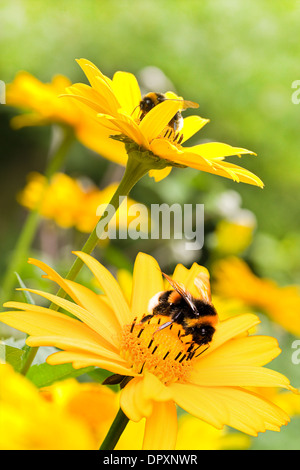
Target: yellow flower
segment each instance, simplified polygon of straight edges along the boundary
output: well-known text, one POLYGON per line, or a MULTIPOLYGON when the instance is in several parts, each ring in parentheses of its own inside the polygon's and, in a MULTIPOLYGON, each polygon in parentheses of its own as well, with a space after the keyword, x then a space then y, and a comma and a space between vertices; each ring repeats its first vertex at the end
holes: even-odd
POLYGON ((255 226, 250 223, 243 223, 243 221, 235 221, 223 219, 218 222, 214 235, 215 239, 215 248, 217 252, 223 255, 235 255, 240 253, 244 251, 251 244, 253 237, 253 233, 255 226))
MULTIPOLYGON (((49 364, 72 363, 75 368, 94 366, 106 369, 117 375, 123 386, 120 396, 120 407, 130 420, 138 422, 145 416, 146 422, 143 449, 175 449, 177 426, 176 404, 194 416, 220 429, 226 424, 243 432, 252 435, 269 430, 279 431, 281 426, 289 421, 288 414, 258 394, 248 390, 249 387, 279 387, 295 391, 285 376, 264 366, 281 352, 276 341, 273 337, 261 336, 249 336, 248 331, 260 322, 258 317, 252 314, 239 315, 219 322, 209 348, 200 355, 190 355, 191 347, 186 336, 180 336, 181 327, 176 324, 158 330, 159 322, 165 323, 171 317, 153 316, 148 322, 140 323, 141 318, 147 314, 149 299, 166 288, 158 265, 154 257, 139 252, 134 266, 131 302, 128 304, 119 285, 111 273, 94 258, 82 252, 76 252, 92 272, 103 289, 104 295, 98 295, 78 283, 64 279, 43 262, 32 259, 28 262, 41 268, 48 278, 58 283, 67 293, 72 301, 42 291, 28 290, 49 300, 73 315, 73 317, 47 308, 20 302, 6 302, 5 307, 18 309, 2 313, 0 318, 3 322, 28 334, 27 345, 32 346, 53 346, 61 349, 47 358, 49 364)), ((190 270, 179 264, 173 273, 173 279, 183 284, 192 295, 201 297, 194 281, 199 275, 208 277, 207 270, 195 263, 190 270)))
POLYGON ((20 128, 24 126, 41 125, 52 123, 58 123, 76 127, 80 122, 80 114, 73 103, 62 102, 58 96, 64 92, 65 88, 71 85, 70 79, 62 75, 55 75, 50 83, 44 83, 26 71, 21 71, 16 76, 13 82, 7 85, 6 90, 6 104, 15 107, 21 108, 26 112, 13 118, 11 122, 14 128, 20 128))
POLYGON ((83 115, 78 108, 73 102, 60 99, 58 96, 65 92, 66 88, 71 85, 71 81, 66 77, 62 75, 55 75, 50 83, 44 83, 26 71, 20 71, 11 83, 6 86, 6 104, 21 109, 23 113, 12 118, 11 123, 12 127, 16 129, 28 126, 56 124, 72 128, 78 140, 88 148, 100 154, 104 157, 119 164, 125 165, 127 160, 127 155, 124 148, 120 148, 120 143, 109 139, 110 131, 104 128, 100 128, 93 120, 83 115))
POLYGON ((112 423, 115 416, 118 410, 118 395, 107 387, 96 383, 87 382, 80 383, 73 379, 69 379, 55 383, 40 390, 41 396, 63 412, 82 422, 84 427, 88 428, 94 440, 94 449, 98 449, 112 423))
POLYGON ((91 86, 79 83, 66 88, 69 95, 75 99, 84 115, 92 119, 99 129, 107 129, 113 137, 124 142, 128 155, 138 151, 143 161, 147 159, 153 159, 153 168, 161 171, 150 174, 160 179, 168 175, 172 166, 190 167, 224 177, 262 187, 263 184, 259 178, 250 172, 236 165, 223 161, 227 157, 233 155, 252 154, 254 153, 243 148, 233 147, 225 143, 213 142, 187 147, 181 145, 202 128, 209 121, 198 116, 190 116, 184 119, 184 124, 179 133, 171 130, 168 124, 173 118, 175 114, 183 109, 183 99, 168 91, 168 99, 154 107, 140 120, 140 102, 142 98, 139 86, 133 74, 124 72, 116 72, 112 80, 100 72, 98 68, 88 60, 82 59, 77 60, 89 80, 91 86))
POLYGON ((262 279, 255 275, 244 260, 236 257, 231 257, 218 261, 215 265, 213 273, 215 280, 214 289, 219 295, 225 297, 243 301, 247 305, 262 309, 271 319, 279 324, 288 331, 298 337, 300 333, 300 323, 299 319, 300 303, 300 293, 299 286, 293 285, 281 287, 275 281, 268 279, 262 279))
MULTIPOLYGON (((63 173, 55 173, 48 184, 46 177, 36 172, 28 174, 26 187, 19 193, 18 198, 19 203, 30 210, 37 209, 42 216, 48 219, 54 220, 56 224, 64 228, 74 227, 81 232, 88 233, 92 231, 104 210, 99 212, 98 208, 101 204, 105 205, 109 203, 118 186, 118 183, 113 183, 100 191, 90 180, 79 181, 81 179, 75 179, 63 173)), ((116 227, 120 227, 124 228, 128 226, 134 217, 128 210, 137 202, 128 197, 126 206, 121 206, 110 223, 116 223, 116 227)))
POLYGON ((0 390, 0 426, 1 430, 0 445, 0 449, 5 450, 91 450, 95 448, 95 440, 88 426, 75 416, 57 406, 53 403, 49 403, 39 394, 39 390, 28 380, 23 376, 15 372, 11 366, 7 364, 0 364, 0 381, 1 385, 0 390))
POLYGON ((189 414, 185 414, 178 419, 178 435, 176 449, 177 450, 242 450, 250 448, 251 441, 250 437, 244 434, 235 432, 228 432, 228 429, 219 430, 202 421, 199 420, 189 414))

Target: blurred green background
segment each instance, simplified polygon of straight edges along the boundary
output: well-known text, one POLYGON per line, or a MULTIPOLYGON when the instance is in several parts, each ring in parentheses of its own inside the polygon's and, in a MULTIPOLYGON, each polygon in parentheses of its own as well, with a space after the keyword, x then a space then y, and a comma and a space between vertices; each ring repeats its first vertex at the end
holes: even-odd
MULTIPOLYGON (((101 0, 45 1, 31 0, 1 1, 0 12, 0 79, 7 83, 11 82, 19 70, 26 70, 46 83, 57 73, 65 74, 74 82, 87 81, 74 59, 83 57, 92 61, 109 77, 117 70, 131 71, 143 82, 145 67, 154 66, 161 70, 179 94, 200 104, 199 115, 211 120, 200 133, 193 138, 191 144, 212 140, 247 148, 255 152, 258 156, 231 157, 231 161, 251 170, 265 182, 263 189, 188 169, 174 169, 168 178, 157 184, 147 176, 133 189, 132 196, 140 202, 204 203, 206 208, 214 207, 214 198, 227 190, 235 190, 241 197, 241 205, 256 215, 257 227, 254 240, 247 253, 247 259, 259 275, 273 278, 282 284, 300 284, 300 131, 300 106, 292 102, 293 82, 300 79, 300 44, 299 39, 300 1, 236 0, 101 0)), ((0 105, 1 168, 0 201, 1 218, 0 233, 1 254, 0 269, 4 273, 27 212, 16 203, 16 193, 24 187, 29 171, 44 171, 51 137, 51 127, 25 128, 17 131, 11 130, 9 120, 18 113, 15 109, 0 105)), ((131 243, 112 243, 102 255, 102 260, 120 267, 130 267, 138 251, 143 250, 156 256, 162 267, 172 268, 176 263, 186 261, 186 255, 173 244, 148 240, 131 243)), ((97 185, 108 171, 122 172, 117 166, 104 160, 76 142, 72 147, 64 170, 71 175, 89 175, 97 185)), ((279 434, 267 433, 253 441, 253 448, 300 448, 296 430, 300 420, 296 420, 279 434)), ((277 367, 289 376, 295 386, 299 386, 300 378, 299 366, 291 364, 291 339, 288 335, 284 337, 285 352, 277 367)), ((194 259, 187 258, 187 262, 210 260, 209 245, 205 245, 204 250, 193 254, 194 259)), ((64 250, 79 249, 86 237, 80 235, 73 238, 77 246, 64 245, 64 250)), ((61 252, 54 265, 59 266, 61 252)), ((32 250, 40 249, 37 241, 32 250)))

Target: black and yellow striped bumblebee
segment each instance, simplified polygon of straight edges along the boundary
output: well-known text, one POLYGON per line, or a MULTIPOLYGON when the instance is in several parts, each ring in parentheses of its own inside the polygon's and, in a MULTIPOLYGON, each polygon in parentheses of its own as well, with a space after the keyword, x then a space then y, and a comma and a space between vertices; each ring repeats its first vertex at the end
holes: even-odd
MULTIPOLYGON (((173 132, 178 135, 183 126, 183 119, 181 111, 190 108, 198 108, 199 106, 198 104, 191 101, 188 101, 177 98, 170 97, 166 94, 155 92, 150 92, 143 97, 139 104, 140 110, 141 112, 139 118, 140 121, 145 117, 147 113, 157 105, 167 100, 178 101, 182 102, 182 109, 176 112, 174 116, 167 125, 171 130, 173 134, 173 132)), ((174 95, 169 93, 172 97, 174 95)))
POLYGON ((218 321, 218 315, 212 303, 207 281, 204 276, 200 275, 195 279, 195 284, 199 291, 202 298, 195 298, 180 284, 172 279, 164 273, 162 273, 174 290, 168 290, 158 293, 150 300, 148 310, 150 314, 146 316, 141 320, 142 324, 156 315, 160 315, 170 317, 170 320, 162 324, 157 331, 170 326, 174 323, 181 326, 184 332, 181 337, 191 335, 191 342, 199 346, 206 345, 212 341, 218 321))

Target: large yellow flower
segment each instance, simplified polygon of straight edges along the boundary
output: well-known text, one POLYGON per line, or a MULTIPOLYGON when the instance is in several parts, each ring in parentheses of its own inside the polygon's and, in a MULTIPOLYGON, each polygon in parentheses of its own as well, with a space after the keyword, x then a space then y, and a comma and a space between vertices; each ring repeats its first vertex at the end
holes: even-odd
POLYGON ((179 133, 170 131, 168 124, 173 118, 177 112, 183 109, 183 99, 170 92, 166 95, 171 98, 164 101, 154 107, 140 120, 140 103, 142 98, 139 86, 134 74, 123 72, 116 72, 112 80, 103 74, 94 64, 87 60, 81 58, 78 62, 89 80, 91 86, 79 83, 66 88, 70 97, 76 99, 84 115, 92 119, 99 129, 106 129, 116 138, 126 143, 127 152, 142 151, 145 159, 147 154, 157 159, 157 169, 161 168, 158 179, 167 175, 170 171, 172 166, 186 166, 228 178, 262 187, 263 184, 259 178, 250 172, 236 165, 224 161, 226 157, 233 155, 252 154, 254 153, 243 148, 233 147, 227 144, 216 142, 211 142, 189 147, 185 147, 181 145, 202 128, 209 121, 198 116, 190 116, 184 119, 184 124, 179 133))
MULTIPOLYGON (((146 416, 146 423, 143 449, 175 449, 177 429, 176 404, 198 418, 220 429, 226 424, 253 436, 268 430, 277 431, 290 420, 285 412, 259 394, 251 391, 250 387, 280 387, 290 390, 294 390, 285 376, 264 366, 281 352, 276 341, 273 337, 248 335, 249 330, 259 323, 258 317, 252 314, 243 314, 219 322, 209 348, 200 355, 190 353, 189 337, 180 336, 181 328, 177 323, 158 330, 158 324, 167 322, 171 317, 156 316, 141 324, 142 316, 147 315, 149 299, 166 288, 159 266, 153 257, 140 253, 135 260, 131 301, 127 302, 119 285, 111 273, 94 258, 82 252, 76 252, 93 273, 103 290, 104 295, 98 295, 80 284, 64 279, 43 262, 31 259, 30 263, 40 267, 48 278, 58 283, 72 297, 70 301, 42 291, 28 289, 33 293, 40 295, 62 308, 73 317, 44 307, 18 302, 8 302, 4 306, 18 310, 3 312, 0 318, 5 323, 29 334, 27 344, 31 346, 54 346, 60 350, 46 358, 49 364, 72 363, 75 369, 94 365, 118 375, 114 379, 121 381, 120 407, 130 420, 137 422, 146 416)), ((173 274, 173 279, 183 284, 192 295, 201 297, 195 282, 199 275, 208 277, 207 270, 195 263, 190 269, 178 264, 173 274)))

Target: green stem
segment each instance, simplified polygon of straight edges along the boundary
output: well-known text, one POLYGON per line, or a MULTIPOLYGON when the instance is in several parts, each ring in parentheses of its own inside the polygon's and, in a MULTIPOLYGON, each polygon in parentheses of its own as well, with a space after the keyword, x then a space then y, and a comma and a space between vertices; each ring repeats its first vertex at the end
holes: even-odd
MULTIPOLYGON (((128 162, 122 179, 117 189, 108 205, 112 205, 116 211, 117 211, 122 200, 122 196, 128 196, 133 187, 150 169, 146 166, 141 164, 138 160, 134 159, 128 158, 128 162)), ((105 210, 103 214, 100 218, 85 244, 82 248, 81 251, 88 254, 91 254, 98 242, 101 235, 97 229, 99 223, 104 216, 106 219, 106 224, 103 228, 103 233, 114 214, 112 211, 108 211, 109 216, 105 216, 105 210)), ((80 271, 84 263, 81 259, 77 257, 68 273, 66 277, 67 280, 74 280, 80 271)), ((57 293, 57 295, 63 298, 67 295, 64 289, 60 288, 57 293)), ((58 310, 58 306, 53 303, 49 307, 54 310, 58 310)))
POLYGON ((128 422, 129 421, 128 417, 124 414, 121 408, 120 408, 116 416, 114 421, 111 426, 102 444, 101 445, 99 450, 113 450, 115 447, 128 422))
MULTIPOLYGON (((2 303, 4 303, 11 299, 11 298, 16 280, 15 273, 19 272, 25 259, 27 258, 29 249, 35 236, 40 219, 38 208, 37 209, 30 211, 21 232, 5 275, 2 285, 2 303)), ((45 173, 46 178, 49 180, 54 173, 60 168, 66 156, 70 146, 74 138, 72 133, 69 129, 64 131, 65 133, 60 144, 51 159, 45 173)))
POLYGON ((24 375, 24 377, 27 373, 36 355, 38 348, 39 347, 31 347, 26 345, 24 349, 25 350, 25 354, 24 363, 21 370, 20 369, 20 374, 24 375))

